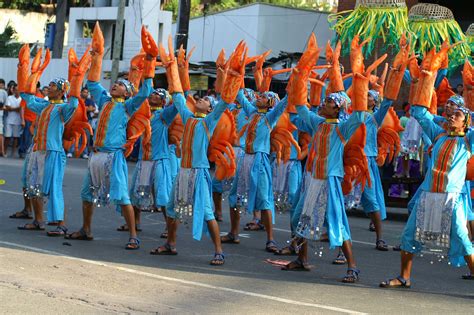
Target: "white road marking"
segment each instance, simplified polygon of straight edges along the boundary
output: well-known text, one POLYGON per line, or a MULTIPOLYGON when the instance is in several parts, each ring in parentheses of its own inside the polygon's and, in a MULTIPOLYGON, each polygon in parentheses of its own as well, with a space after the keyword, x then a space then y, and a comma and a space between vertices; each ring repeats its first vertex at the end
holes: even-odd
POLYGON ((322 309, 348 314, 367 314, 352 310, 320 304, 310 303, 263 294, 246 291, 224 287, 212 285, 200 282, 185 280, 177 278, 163 276, 150 273, 120 266, 109 265, 103 262, 79 258, 66 255, 56 252, 34 247, 4 241, 0 241, 0 244, 29 250, 41 253, 63 257, 63 258, 108 268, 156 279, 171 282, 198 287, 214 290, 224 291, 273 301, 292 305, 322 309))
POLYGON ((0 190, 0 193, 3 193, 10 194, 23 196, 23 193, 18 192, 14 191, 4 190, 0 190))

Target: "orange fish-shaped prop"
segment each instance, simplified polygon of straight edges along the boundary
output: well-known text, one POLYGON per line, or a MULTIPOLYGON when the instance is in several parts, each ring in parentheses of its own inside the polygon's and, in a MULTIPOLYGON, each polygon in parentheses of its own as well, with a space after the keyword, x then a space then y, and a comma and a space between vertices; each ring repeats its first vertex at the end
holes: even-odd
POLYGON ((229 179, 235 175, 236 168, 235 153, 232 144, 236 142, 237 137, 235 120, 233 115, 229 109, 226 109, 220 119, 214 131, 209 144, 208 155, 209 161, 216 163, 215 177, 219 180, 229 179))
POLYGON ((364 189, 366 184, 371 187, 370 173, 369 170, 368 161, 364 150, 366 142, 366 128, 365 124, 362 124, 351 137, 344 148, 344 172, 345 172, 342 184, 343 195, 348 195, 352 190, 354 184, 360 184, 362 192, 364 189))
POLYGON ((388 156, 388 162, 392 162, 394 158, 398 156, 400 149, 400 141, 399 132, 404 130, 396 113, 392 107, 390 107, 386 116, 377 133, 378 155, 376 159, 378 165, 381 166, 385 164, 387 158, 388 156))

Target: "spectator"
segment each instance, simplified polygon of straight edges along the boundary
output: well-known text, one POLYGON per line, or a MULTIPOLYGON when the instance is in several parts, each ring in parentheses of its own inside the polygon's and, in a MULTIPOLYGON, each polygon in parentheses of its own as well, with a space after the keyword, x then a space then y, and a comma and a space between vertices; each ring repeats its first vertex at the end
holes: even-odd
POLYGON ((20 105, 21 99, 19 95, 18 89, 16 84, 11 87, 12 95, 8 96, 6 103, 5 109, 8 113, 5 126, 5 138, 10 138, 10 144, 12 147, 12 157, 14 157, 21 131, 22 125, 24 126, 25 122, 21 114, 21 110, 20 105))
POLYGON ((457 94, 461 96, 463 95, 463 84, 458 84, 456 87, 456 92, 455 90, 456 94, 457 94))
POLYGON ((43 98, 47 100, 48 100, 49 91, 49 87, 48 86, 44 86, 40 91, 42 95, 43 98))
POLYGON ((0 78, 0 156, 6 156, 5 151, 3 133, 4 135, 4 108, 8 95, 6 90, 5 89, 5 80, 0 78))

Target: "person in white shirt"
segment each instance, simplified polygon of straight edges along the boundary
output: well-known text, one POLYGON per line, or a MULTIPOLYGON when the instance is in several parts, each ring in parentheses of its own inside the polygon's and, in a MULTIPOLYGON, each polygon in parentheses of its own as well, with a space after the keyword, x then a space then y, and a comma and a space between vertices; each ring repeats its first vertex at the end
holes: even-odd
POLYGON ((14 157, 23 125, 25 125, 21 114, 21 110, 20 106, 21 98, 19 94, 17 85, 13 85, 12 90, 13 94, 7 97, 5 105, 5 111, 8 111, 8 115, 5 122, 5 138, 10 139, 10 144, 12 147, 12 157, 14 157))
POLYGON ((0 156, 5 156, 4 145, 4 135, 3 137, 4 131, 4 108, 8 95, 5 89, 5 83, 4 79, 0 78, 0 156))

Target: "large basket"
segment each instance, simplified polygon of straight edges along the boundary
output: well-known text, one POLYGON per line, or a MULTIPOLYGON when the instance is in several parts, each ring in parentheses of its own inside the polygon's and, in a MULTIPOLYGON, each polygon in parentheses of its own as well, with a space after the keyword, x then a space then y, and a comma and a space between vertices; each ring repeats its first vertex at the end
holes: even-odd
POLYGON ((402 7, 406 7, 406 5, 405 0, 357 0, 356 3, 355 8, 359 7, 359 6, 363 7, 378 8, 389 8, 402 7))
POLYGON ((410 10, 408 16, 409 20, 451 20, 455 18, 451 10, 443 6, 435 4, 419 3, 421 4, 414 5, 410 10))

